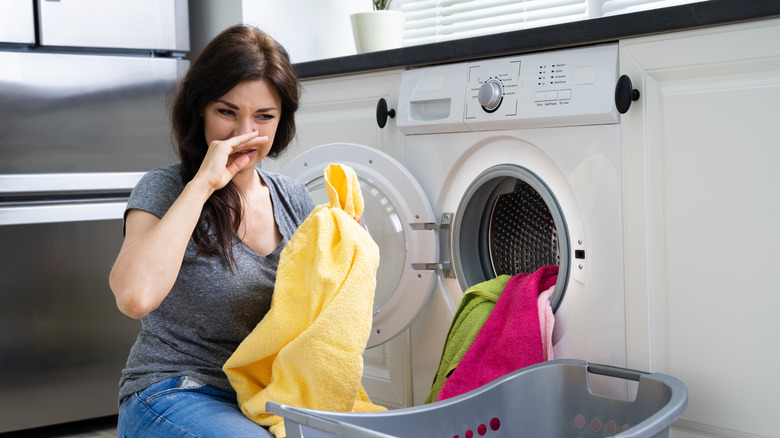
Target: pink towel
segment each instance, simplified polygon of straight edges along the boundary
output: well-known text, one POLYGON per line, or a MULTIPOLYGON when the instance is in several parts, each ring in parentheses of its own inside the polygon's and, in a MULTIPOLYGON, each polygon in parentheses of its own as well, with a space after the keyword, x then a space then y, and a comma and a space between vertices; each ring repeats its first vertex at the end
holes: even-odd
POLYGON ((538 301, 538 314, 539 318, 541 335, 543 346, 543 361, 553 360, 554 358, 552 335, 555 320, 550 300, 555 288, 554 284, 553 286, 539 294, 538 301))
POLYGON ((477 388, 515 370, 543 361, 543 347, 538 310, 538 295, 556 284, 558 270, 558 266, 543 266, 532 274, 517 274, 510 279, 491 313, 469 349, 465 354, 452 374, 445 382, 436 401, 453 397, 477 388))

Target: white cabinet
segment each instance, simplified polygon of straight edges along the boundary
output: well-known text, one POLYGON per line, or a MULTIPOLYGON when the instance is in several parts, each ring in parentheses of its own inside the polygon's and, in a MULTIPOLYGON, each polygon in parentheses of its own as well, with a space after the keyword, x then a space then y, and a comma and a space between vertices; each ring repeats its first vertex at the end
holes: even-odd
POLYGON ((397 110, 398 95, 402 70, 385 71, 307 80, 302 81, 302 92, 299 110, 296 114, 297 137, 284 154, 279 159, 262 163, 265 169, 275 171, 305 150, 327 143, 355 143, 377 148, 401 162, 404 156, 403 137, 397 128, 395 118, 388 118, 385 128, 379 128, 376 119, 376 108, 380 97, 385 99, 389 109, 397 110))
POLYGON ((629 367, 671 374, 681 379, 689 389, 689 407, 672 429, 673 437, 779 437, 778 409, 780 348, 780 290, 775 259, 780 243, 780 20, 775 19, 626 40, 620 42, 620 72, 629 76, 642 95, 622 118, 626 279, 629 367))

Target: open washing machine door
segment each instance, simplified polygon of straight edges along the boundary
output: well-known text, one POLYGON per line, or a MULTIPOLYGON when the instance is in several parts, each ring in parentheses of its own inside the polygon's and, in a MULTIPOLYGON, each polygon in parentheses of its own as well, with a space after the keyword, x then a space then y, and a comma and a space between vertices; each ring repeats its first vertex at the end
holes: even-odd
POLYGON ((280 172, 304 183, 311 194, 316 205, 328 202, 323 170, 331 163, 344 164, 354 169, 360 182, 365 205, 362 223, 379 247, 380 255, 374 304, 373 325, 367 348, 374 347, 388 341, 406 329, 415 319, 428 299, 435 283, 435 269, 439 262, 439 245, 433 210, 423 190, 411 174, 396 160, 379 150, 358 144, 335 143, 318 146, 303 153, 287 164, 280 172))

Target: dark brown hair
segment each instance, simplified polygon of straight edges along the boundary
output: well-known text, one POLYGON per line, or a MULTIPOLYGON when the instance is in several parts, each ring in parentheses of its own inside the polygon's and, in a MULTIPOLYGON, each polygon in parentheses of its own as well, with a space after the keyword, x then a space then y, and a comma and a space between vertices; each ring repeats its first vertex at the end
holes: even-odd
MULTIPOLYGON (((276 157, 285 150, 296 134, 294 116, 299 104, 300 85, 285 49, 270 36, 254 27, 245 25, 236 25, 226 29, 213 39, 194 60, 181 82, 173 101, 171 114, 173 134, 183 169, 182 177, 185 184, 195 176, 206 154, 208 146, 205 139, 204 122, 201 116, 206 106, 227 93, 240 83, 248 80, 267 79, 276 89, 282 101, 280 119, 273 143, 267 156, 276 157)), ((204 205, 198 225, 191 236, 200 253, 222 255, 231 271, 235 262, 232 250, 232 240, 238 229, 242 217, 241 194, 232 181, 223 188, 213 193, 204 205)))

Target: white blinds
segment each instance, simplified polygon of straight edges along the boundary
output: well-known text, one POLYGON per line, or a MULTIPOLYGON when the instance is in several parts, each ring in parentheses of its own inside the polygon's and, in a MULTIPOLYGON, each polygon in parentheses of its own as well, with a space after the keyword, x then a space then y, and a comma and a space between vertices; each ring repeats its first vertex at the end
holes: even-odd
POLYGON ((392 0, 391 9, 404 11, 406 15, 404 38, 404 45, 409 46, 524 29, 597 17, 694 2, 703 0, 392 0))
POLYGON ((602 15, 615 15, 619 14, 659 8, 678 5, 688 3, 692 3, 704 0, 691 0, 687 1, 673 0, 602 0, 602 15))

